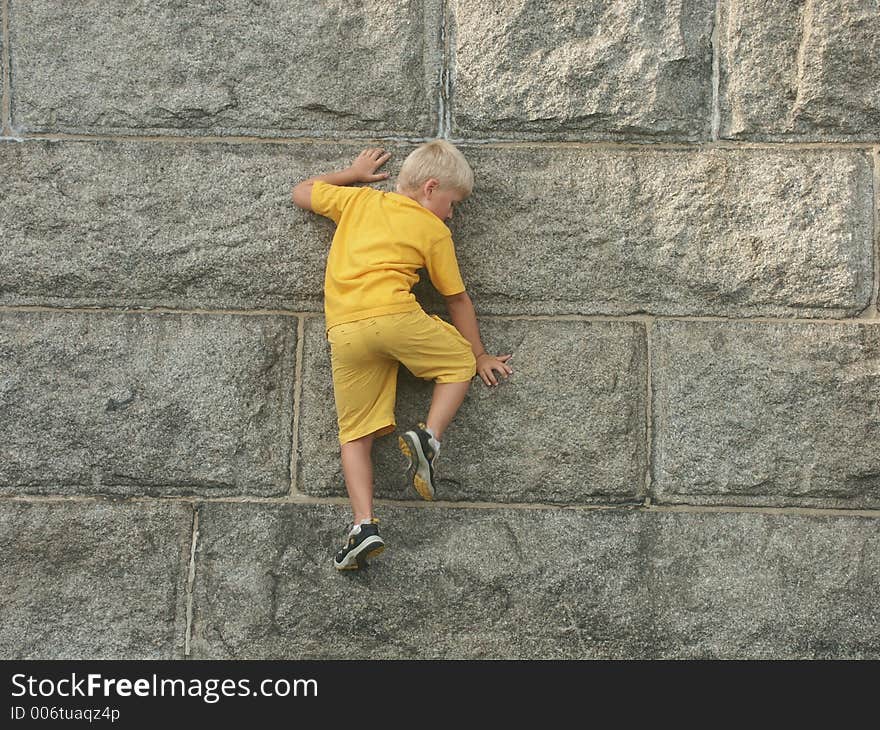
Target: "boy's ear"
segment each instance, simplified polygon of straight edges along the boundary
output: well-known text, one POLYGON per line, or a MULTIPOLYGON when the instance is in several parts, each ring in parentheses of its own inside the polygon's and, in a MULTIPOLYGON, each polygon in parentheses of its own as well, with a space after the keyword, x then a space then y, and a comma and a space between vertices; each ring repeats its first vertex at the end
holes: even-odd
POLYGON ((440 186, 439 180, 433 178, 429 178, 423 186, 423 191, 425 195, 428 199, 435 189, 440 186))

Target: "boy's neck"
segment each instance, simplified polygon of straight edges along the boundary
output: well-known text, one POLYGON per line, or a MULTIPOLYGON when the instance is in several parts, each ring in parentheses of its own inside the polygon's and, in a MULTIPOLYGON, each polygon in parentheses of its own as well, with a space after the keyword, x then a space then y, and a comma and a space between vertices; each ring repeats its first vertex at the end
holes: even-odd
POLYGON ((425 204, 425 199, 421 192, 422 191, 412 192, 407 192, 397 188, 395 192, 414 201, 422 207, 428 209, 428 208, 425 204))
POLYGON ((419 198, 418 193, 409 192, 405 191, 399 187, 396 187, 395 192, 400 195, 404 196, 413 200, 421 204, 421 202, 419 198))

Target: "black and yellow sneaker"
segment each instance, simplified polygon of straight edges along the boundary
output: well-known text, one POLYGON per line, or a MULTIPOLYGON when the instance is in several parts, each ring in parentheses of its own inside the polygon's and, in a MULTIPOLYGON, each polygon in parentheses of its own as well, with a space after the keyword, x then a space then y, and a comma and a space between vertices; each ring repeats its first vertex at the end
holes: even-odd
POLYGON ((399 448, 409 458, 410 462, 407 472, 407 477, 419 495, 425 500, 432 501, 435 496, 434 469, 433 465, 437 453, 431 444, 431 438, 424 423, 419 424, 399 436, 399 448))
POLYGON ((370 522, 354 526, 349 533, 346 544, 336 555, 334 559, 334 566, 339 570, 356 570, 366 566, 366 560, 377 556, 385 550, 385 543, 378 533, 378 519, 372 518, 370 522))

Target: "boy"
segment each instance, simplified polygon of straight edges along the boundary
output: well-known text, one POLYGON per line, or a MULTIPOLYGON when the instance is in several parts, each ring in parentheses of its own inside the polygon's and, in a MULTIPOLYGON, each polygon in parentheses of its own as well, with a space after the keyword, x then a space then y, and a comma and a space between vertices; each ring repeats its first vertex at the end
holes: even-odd
POLYGON ((398 365, 402 362, 415 376, 436 381, 427 419, 399 436, 399 447, 410 460, 408 478, 423 500, 435 497, 434 463, 445 431, 464 399, 475 371, 487 385, 497 385, 496 371, 508 378, 510 355, 490 356, 482 345, 474 309, 461 278, 450 232, 444 222, 452 217, 453 206, 468 196, 473 188, 473 172, 461 152, 443 139, 418 146, 403 162, 394 194, 350 184, 386 180, 390 174, 376 172, 391 156, 380 148, 367 148, 344 170, 309 178, 292 189, 292 201, 298 206, 330 218, 338 225, 327 258, 324 287, 325 326, 330 349, 343 472, 355 523, 333 563, 338 570, 358 569, 385 549, 373 512, 373 472, 371 452, 374 439, 393 431, 398 365), (424 267, 446 302, 454 327, 422 310, 410 288, 419 280, 416 270, 424 267))

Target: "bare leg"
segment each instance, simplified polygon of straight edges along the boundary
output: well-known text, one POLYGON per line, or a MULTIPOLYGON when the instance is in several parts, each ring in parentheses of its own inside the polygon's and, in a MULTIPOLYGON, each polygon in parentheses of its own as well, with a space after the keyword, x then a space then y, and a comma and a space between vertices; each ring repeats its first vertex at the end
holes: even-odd
POLYGON ((442 440, 442 436, 461 405, 470 387, 471 381, 449 383, 435 383, 433 395, 427 419, 426 424, 432 431, 438 441, 442 440))
POLYGON ((373 480, 373 468, 371 456, 372 445, 375 437, 371 434, 341 445, 341 456, 344 478, 354 516, 354 523, 358 524, 362 521, 372 518, 373 480))

